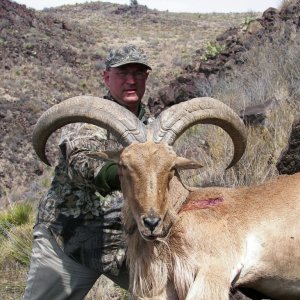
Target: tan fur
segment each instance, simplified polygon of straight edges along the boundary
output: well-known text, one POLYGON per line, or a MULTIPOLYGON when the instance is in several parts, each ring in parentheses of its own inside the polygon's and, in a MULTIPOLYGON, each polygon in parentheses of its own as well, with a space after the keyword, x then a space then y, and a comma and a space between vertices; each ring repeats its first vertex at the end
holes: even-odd
MULTIPOLYGON (((283 176, 259 186, 236 188, 203 188, 193 191, 187 190, 175 175, 175 169, 184 165, 177 166, 178 157, 168 145, 147 142, 142 144, 134 143, 123 150, 119 160, 123 174, 121 182, 125 200, 124 213, 124 224, 128 232, 128 262, 130 270, 131 290, 134 299, 158 299, 221 300, 228 299, 231 286, 241 286, 252 287, 274 299, 300 299, 300 174, 289 176, 283 176), (205 201, 209 199, 223 199, 220 203, 200 209, 187 210, 179 212, 182 203, 186 201, 205 201), (151 230, 145 223, 145 219, 160 220, 151 230)), ((190 162, 186 162, 186 168, 190 162)))

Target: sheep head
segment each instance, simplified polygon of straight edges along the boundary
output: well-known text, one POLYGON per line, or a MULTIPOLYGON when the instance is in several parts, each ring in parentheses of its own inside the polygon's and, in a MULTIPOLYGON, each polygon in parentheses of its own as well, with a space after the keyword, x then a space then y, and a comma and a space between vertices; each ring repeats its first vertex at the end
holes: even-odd
POLYGON ((125 199, 124 214, 125 217, 124 222, 125 228, 129 231, 133 228, 137 227, 142 237, 147 240, 152 240, 166 236, 174 220, 172 213, 173 203, 170 195, 171 181, 177 172, 182 169, 194 169, 203 167, 201 163, 179 156, 173 151, 172 147, 163 142, 158 144, 151 141, 143 143, 134 142, 119 152, 106 151, 90 154, 95 158, 102 158, 112 160, 118 163, 119 167, 119 175, 121 183, 121 188, 125 199))
POLYGON ((238 116, 228 106, 217 100, 205 97, 192 99, 188 101, 177 104, 162 112, 159 117, 147 126, 141 123, 136 116, 129 111, 114 102, 95 97, 85 96, 81 96, 72 98, 52 107, 40 117, 33 133, 33 144, 36 152, 42 161, 49 163, 45 154, 46 141, 52 132, 67 124, 77 122, 88 122, 107 129, 115 135, 125 147, 121 152, 108 152, 96 153, 92 156, 116 160, 120 166, 121 185, 125 198, 124 217, 125 224, 130 228, 137 226, 142 236, 148 240, 159 238, 167 234, 172 222, 170 216, 172 202, 170 198, 171 184, 174 179, 174 175, 178 169, 188 169, 201 167, 200 163, 177 156, 171 147, 177 138, 186 130, 195 124, 214 124, 226 131, 232 139, 234 147, 234 155, 228 168, 234 165, 243 155, 246 145, 246 133, 244 125, 238 116))

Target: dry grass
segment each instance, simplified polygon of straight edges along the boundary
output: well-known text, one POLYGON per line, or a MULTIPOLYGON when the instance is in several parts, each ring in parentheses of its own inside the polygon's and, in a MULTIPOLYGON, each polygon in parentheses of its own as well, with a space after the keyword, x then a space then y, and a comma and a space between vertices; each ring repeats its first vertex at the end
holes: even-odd
POLYGON ((195 184, 199 186, 208 185, 236 186, 260 183, 278 174, 276 163, 287 143, 292 123, 300 113, 300 56, 299 33, 292 41, 288 41, 281 37, 274 37, 272 43, 267 42, 263 44, 258 43, 255 47, 243 55, 244 64, 242 68, 235 69, 233 73, 220 79, 213 89, 212 93, 214 97, 221 100, 230 106, 238 113, 247 106, 263 103, 270 99, 276 99, 278 104, 269 113, 264 125, 251 127, 248 128, 248 146, 245 154, 237 166, 224 173, 224 168, 229 162, 232 155, 232 149, 231 142, 225 133, 211 126, 198 126, 198 130, 193 130, 194 136, 187 144, 186 137, 182 137, 182 142, 178 141, 179 145, 179 150, 184 152, 197 144, 201 140, 205 140, 209 146, 209 155, 197 152, 195 159, 203 160, 207 167, 198 174, 194 171, 185 171, 184 176, 191 184, 195 184))
POLYGON ((104 276, 101 276, 97 281, 94 286, 85 298, 85 300, 125 300, 130 299, 127 291, 122 289, 112 282, 111 280, 104 276))
POLYGON ((6 267, 6 269, 1 268, 0 279, 0 288, 1 300, 21 300, 23 297, 24 292, 25 288, 25 284, 27 275, 27 268, 21 265, 15 263, 11 265, 6 267))
POLYGON ((279 6, 280 11, 281 10, 286 8, 291 4, 295 3, 295 0, 282 0, 279 6))
POLYGON ((8 209, 0 213, 0 291, 1 299, 6 300, 16 300, 21 299, 24 292, 27 273, 29 265, 31 252, 33 231, 33 224, 35 216, 35 211, 29 203, 19 203, 13 205, 8 209))

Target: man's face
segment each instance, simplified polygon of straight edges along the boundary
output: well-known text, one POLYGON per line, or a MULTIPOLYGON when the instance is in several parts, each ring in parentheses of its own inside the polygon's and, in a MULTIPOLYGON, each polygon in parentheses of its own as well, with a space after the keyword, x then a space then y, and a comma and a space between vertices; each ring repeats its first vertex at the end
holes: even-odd
POLYGON ((148 77, 148 72, 146 67, 140 64, 127 64, 119 67, 113 68, 104 71, 104 81, 106 86, 109 90, 112 96, 119 104, 128 108, 132 112, 136 113, 140 102, 144 94, 146 81, 148 77))

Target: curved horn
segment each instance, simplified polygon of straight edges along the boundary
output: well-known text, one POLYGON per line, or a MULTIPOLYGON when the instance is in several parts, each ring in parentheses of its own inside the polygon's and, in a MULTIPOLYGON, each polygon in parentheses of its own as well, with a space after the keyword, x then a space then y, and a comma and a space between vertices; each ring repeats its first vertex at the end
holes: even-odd
POLYGON ((81 122, 90 123, 106 129, 116 136, 124 146, 129 145, 132 141, 145 142, 146 140, 146 134, 145 125, 133 114, 128 110, 112 101, 96 97, 88 96, 78 96, 66 100, 58 104, 53 106, 43 113, 43 115, 38 120, 33 132, 33 147, 40 159, 45 163, 50 165, 45 153, 46 143, 50 135, 55 131, 65 125, 72 123, 81 122))
POLYGON ((201 98, 196 98, 174 105, 161 113, 159 116, 150 126, 153 133, 153 139, 155 143, 159 143, 163 141, 170 145, 172 145, 183 132, 192 126, 198 124, 210 124, 219 126, 228 133, 232 140, 234 145, 234 155, 231 162, 227 168, 228 169, 238 162, 245 150, 247 141, 246 136, 246 130, 244 124, 236 113, 226 105, 218 100, 207 97, 203 97, 201 98))

